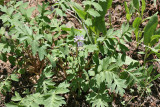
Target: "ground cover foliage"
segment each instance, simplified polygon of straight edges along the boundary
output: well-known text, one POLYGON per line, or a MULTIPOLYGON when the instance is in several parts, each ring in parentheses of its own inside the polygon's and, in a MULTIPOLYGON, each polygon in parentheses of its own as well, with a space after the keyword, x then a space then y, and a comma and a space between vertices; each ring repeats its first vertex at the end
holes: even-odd
POLYGON ((33 6, 31 1, 28 2, 12 0, 9 2, 0 2, 1 3, 0 7, 2 24, 0 30, 0 57, 1 61, 0 82, 0 106, 13 107, 82 107, 97 107, 120 106, 147 106, 146 103, 151 106, 154 106, 160 104, 159 97, 159 85, 158 85, 160 75, 159 72, 160 45, 159 41, 160 35, 160 31, 158 23, 159 11, 158 2, 149 0, 133 0, 129 1, 105 0, 82 0, 77 1, 71 0, 62 0, 44 1, 33 6), (148 7, 148 3, 151 3, 158 11, 153 11, 147 15, 148 7), (117 24, 114 20, 116 15, 120 18, 124 19, 121 24, 117 24), (120 12, 114 14, 113 7, 117 7, 115 10, 120 12), (149 98, 156 101, 151 102, 145 99, 149 98), (123 16, 119 16, 119 14, 123 14, 123 16), (123 11, 118 11, 123 9, 123 11))

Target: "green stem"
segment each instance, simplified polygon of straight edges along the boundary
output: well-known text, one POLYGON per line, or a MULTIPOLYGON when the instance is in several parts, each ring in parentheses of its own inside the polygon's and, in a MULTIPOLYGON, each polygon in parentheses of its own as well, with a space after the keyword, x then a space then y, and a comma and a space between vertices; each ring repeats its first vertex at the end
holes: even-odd
POLYGON ((76 46, 76 58, 78 58, 78 43, 76 46))
POLYGON ((145 50, 144 63, 144 67, 146 65, 146 61, 148 52, 148 48, 146 47, 145 46, 145 50))

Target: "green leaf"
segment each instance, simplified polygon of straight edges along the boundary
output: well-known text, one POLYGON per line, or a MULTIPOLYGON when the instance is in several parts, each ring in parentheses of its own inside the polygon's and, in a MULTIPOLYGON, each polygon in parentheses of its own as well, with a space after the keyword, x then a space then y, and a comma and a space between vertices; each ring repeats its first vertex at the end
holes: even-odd
POLYGON ((96 39, 98 40, 96 41, 101 41, 101 42, 105 40, 105 37, 100 37, 96 39))
POLYGON ((92 24, 92 20, 89 18, 88 17, 85 21, 85 23, 87 26, 91 26, 92 24))
POLYGON ((61 15, 59 16, 63 17, 63 13, 62 10, 61 10, 58 8, 54 9, 56 10, 56 14, 61 15))
POLYGON ((10 102, 4 105, 7 107, 18 107, 20 106, 16 104, 18 103, 10 102))
POLYGON ((23 4, 23 1, 18 1, 14 6, 14 8, 18 8, 17 7, 23 4))
POLYGON ((97 50, 98 50, 97 45, 86 45, 85 47, 88 51, 89 52, 93 52, 97 50))
POLYGON ((52 38, 53 38, 52 34, 45 34, 44 37, 45 35, 45 39, 49 40, 48 41, 52 43, 52 38))
POLYGON ((1 18, 4 24, 6 22, 10 19, 8 15, 4 14, 1 16, 0 15, 0 20, 1 18))
POLYGON ((56 57, 54 57, 48 54, 47 57, 51 63, 53 68, 56 67, 56 57))
POLYGON ((91 101, 92 105, 92 107, 108 107, 109 106, 107 101, 99 97, 100 98, 94 98, 96 99, 91 101))
POLYGON ((26 9, 24 8, 27 8, 29 3, 27 1, 26 3, 22 3, 24 4, 19 6, 19 10, 24 16, 26 13, 26 9))
POLYGON ((0 36, 5 34, 5 28, 3 27, 1 27, 0 32, 0 36))
POLYGON ((65 55, 68 55, 69 54, 69 50, 68 46, 63 46, 65 47, 60 47, 60 51, 65 55))
POLYGON ((32 29, 30 28, 26 25, 24 25, 26 29, 26 31, 30 37, 32 34, 32 29))
POLYGON ((15 96, 10 99, 13 101, 20 101, 22 98, 17 91, 16 93, 15 91, 15 96))
POLYGON ((160 76, 160 74, 157 74, 153 79, 149 81, 149 83, 159 78, 160 76))
POLYGON ((141 17, 137 17, 134 21, 132 25, 134 28, 139 28, 139 24, 140 25, 142 20, 141 17))
POLYGON ((142 4, 141 11, 141 16, 143 16, 143 13, 146 7, 146 3, 145 0, 141 0, 142 4))
POLYGON ((133 4, 136 9, 139 10, 139 0, 133 0, 133 4))
POLYGON ((4 5, 4 0, 0 0, 0 5, 4 5))
POLYGON ((100 6, 102 5, 97 4, 99 3, 93 2, 92 4, 95 8, 97 11, 103 11, 102 7, 100 6))
POLYGON ((35 56, 37 51, 38 51, 39 48, 38 47, 39 44, 38 43, 36 40, 33 40, 31 47, 32 47, 32 52, 33 56, 35 56))
POLYGON ((41 61, 43 60, 45 55, 46 55, 46 48, 47 47, 43 46, 39 48, 38 51, 39 54, 38 54, 41 61))
POLYGON ((160 28, 155 31, 155 35, 160 35, 160 28))
POLYGON ((44 69, 43 73, 44 72, 45 77, 49 78, 53 76, 54 72, 52 72, 51 67, 52 66, 48 66, 44 69))
POLYGON ((131 19, 131 15, 130 14, 126 14, 126 17, 128 21, 131 19))
POLYGON ((28 9, 27 9, 26 13, 28 18, 31 18, 32 14, 36 7, 32 7, 28 9))
POLYGON ((85 17, 87 13, 86 12, 75 7, 73 7, 75 11, 81 19, 85 20, 85 17))
POLYGON ((44 96, 44 106, 47 107, 60 107, 64 104, 66 104, 66 102, 65 102, 63 97, 56 95, 56 93, 54 91, 49 93, 45 95, 44 96))
POLYGON ((101 6, 101 5, 98 4, 98 3, 90 1, 83 1, 82 3, 85 5, 93 5, 96 10, 99 11, 103 11, 103 10, 101 6))
MULTIPOLYGON (((142 80, 141 77, 142 79, 143 73, 141 72, 142 68, 143 67, 141 67, 137 69, 136 69, 132 67, 132 68, 126 70, 126 71, 129 75, 128 74, 127 81, 128 85, 133 85, 131 83, 133 82, 134 84, 138 83, 139 85, 142 80)), ((131 66, 130 64, 128 68, 131 66)), ((132 62, 131 64, 133 64, 132 62)))
POLYGON ((124 34, 128 31, 129 27, 129 23, 125 24, 124 22, 121 27, 122 33, 123 34, 124 34))
POLYGON ((7 8, 4 4, 4 6, 0 5, 0 9, 1 11, 6 13, 7 12, 7 8))
POLYGON ((95 76, 95 71, 91 70, 88 71, 89 76, 95 76))
POLYGON ((124 64, 128 65, 133 62, 137 62, 139 61, 135 60, 128 56, 126 56, 125 63, 124 64))
POLYGON ((7 12, 9 16, 11 16, 14 10, 13 7, 10 7, 10 9, 9 7, 7 11, 9 12, 7 12))
POLYGON ((6 44, 0 43, 0 53, 2 51, 5 45, 6 44))
POLYGON ((98 12, 93 9, 88 9, 87 11, 91 16, 95 17, 99 17, 100 15, 98 12))
POLYGON ((160 37, 160 35, 154 35, 151 37, 151 41, 156 40, 154 39, 159 39, 160 37))
POLYGON ((101 72, 98 74, 97 74, 95 78, 97 82, 97 84, 99 84, 103 82, 106 82, 108 87, 109 88, 110 88, 112 92, 116 92, 116 93, 121 95, 122 97, 125 92, 124 88, 128 87, 127 86, 125 82, 127 81, 122 79, 121 79, 118 77, 119 76, 114 73, 116 72, 110 71, 104 70, 106 71, 101 72))
POLYGON ((125 10, 127 14, 130 14, 129 9, 127 5, 127 2, 124 2, 125 10))
POLYGON ((107 30, 106 29, 105 23, 104 19, 108 9, 110 8, 112 4, 112 0, 108 0, 102 1, 103 0, 99 1, 99 5, 102 7, 103 11, 98 11, 98 12, 100 15, 100 17, 95 17, 95 19, 93 21, 93 26, 92 30, 97 32, 95 33, 97 34, 101 32, 105 35, 107 30))
POLYGON ((158 24, 158 17, 155 13, 155 15, 153 15, 149 21, 144 29, 144 44, 148 46, 151 40, 151 38, 155 31, 158 24))
POLYGON ((11 79, 14 81, 19 81, 18 77, 19 76, 15 74, 11 74, 11 79))
POLYGON ((42 95, 39 93, 34 93, 36 94, 32 94, 28 95, 20 101, 20 104, 23 105, 22 107, 26 106, 24 107, 39 107, 40 103, 42 106, 43 102, 42 95))

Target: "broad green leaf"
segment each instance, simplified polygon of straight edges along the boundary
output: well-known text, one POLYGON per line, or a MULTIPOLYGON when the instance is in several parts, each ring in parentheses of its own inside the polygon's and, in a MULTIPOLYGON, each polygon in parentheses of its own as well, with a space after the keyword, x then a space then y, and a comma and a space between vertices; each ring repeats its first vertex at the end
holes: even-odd
POLYGON ((17 7, 23 4, 23 1, 18 1, 14 6, 14 8, 18 8, 17 7))
POLYGON ((64 104, 66 104, 66 102, 65 102, 63 97, 56 95, 56 93, 54 92, 53 92, 46 94, 44 97, 44 103, 45 107, 60 107, 64 104))
POLYGON ((99 3, 93 2, 92 4, 95 8, 97 11, 103 11, 102 7, 100 6, 102 5, 97 4, 99 3))
POLYGON ((128 65, 133 62, 137 62, 139 61, 135 60, 128 56, 126 56, 125 63, 124 64, 128 65))
POLYGON ((93 26, 92 30, 96 32, 96 34, 100 33, 101 32, 105 35, 107 30, 106 29, 104 18, 105 18, 105 14, 106 14, 108 9, 110 8, 112 4, 112 0, 107 0, 103 1, 99 1, 99 5, 102 7, 103 11, 98 11, 98 12, 100 15, 100 17, 96 17, 93 21, 93 26))
POLYGON ((87 26, 91 26, 92 24, 92 20, 89 18, 88 17, 85 21, 85 23, 87 26))
POLYGON ((149 21, 144 29, 144 43, 145 45, 149 45, 149 44, 151 40, 151 38, 155 31, 158 24, 158 17, 155 13, 155 15, 153 15, 149 21))
POLYGON ((10 19, 8 15, 4 14, 1 16, 0 15, 0 20, 1 18, 4 24, 6 22, 10 19))
MULTIPOLYGON (((107 2, 107 5, 106 3, 107 7, 107 11, 111 6, 112 4, 112 0, 105 0, 105 2, 101 0, 103 2, 99 2, 101 6, 101 3, 103 3, 107 2)), ((102 7, 103 7, 103 6, 102 5, 102 7)), ((103 10, 104 12, 104 9, 103 10)))
POLYGON ((22 106, 18 104, 13 102, 10 102, 4 105, 7 107, 19 107, 22 106))
POLYGON ((9 16, 11 16, 14 10, 13 7, 9 7, 11 8, 8 8, 7 12, 9 16))
POLYGON ((96 99, 91 101, 92 105, 92 107, 108 107, 109 106, 107 101, 101 98, 94 98, 96 99))
POLYGON ((107 85, 109 89, 111 89, 112 92, 116 92, 116 93, 121 95, 122 97, 125 92, 125 90, 124 90, 127 86, 125 82, 127 81, 119 78, 119 77, 115 72, 106 70, 102 72, 101 72, 95 76, 96 82, 97 80, 97 85, 100 85, 100 83, 105 82, 107 85))
POLYGON ((51 63, 53 68, 56 67, 56 58, 55 58, 52 56, 48 54, 47 57, 51 63))
POLYGON ((51 39, 53 38, 52 34, 45 34, 44 37, 45 35, 45 39, 46 39, 50 42, 52 43, 53 40, 51 39))
POLYGON ((31 46, 32 48, 32 52, 33 56, 35 56, 37 51, 38 51, 39 47, 38 49, 39 43, 35 40, 34 39, 31 46))
POLYGON ((88 71, 89 76, 95 76, 95 71, 91 70, 88 71))
POLYGON ((43 46, 39 48, 38 51, 39 54, 38 54, 41 61, 43 60, 45 55, 46 55, 46 48, 47 47, 43 46))
POLYGON ((66 11, 67 9, 65 5, 61 3, 60 5, 61 5, 63 11, 66 11))
POLYGON ((89 52, 93 52, 97 50, 98 50, 97 45, 86 45, 85 47, 88 51, 89 52))
POLYGON ((47 90, 49 90, 49 88, 54 86, 56 84, 52 82, 52 79, 47 79, 45 80, 44 80, 41 86, 45 94, 46 92, 47 94, 47 90))
POLYGON ((7 8, 4 4, 4 6, 0 5, 0 10, 3 12, 7 13, 7 8))
POLYGON ((127 32, 129 28, 129 23, 125 24, 124 22, 121 27, 122 33, 123 34, 127 32))
POLYGON ((85 5, 93 5, 96 10, 99 11, 103 11, 102 7, 97 3, 96 2, 88 1, 83 1, 82 3, 85 5))
POLYGON ((134 21, 132 25, 134 28, 139 28, 139 26, 142 20, 141 17, 137 17, 134 21))
POLYGON ((22 98, 17 91, 16 93, 15 91, 15 96, 11 98, 13 99, 10 100, 15 101, 20 101, 22 98))
POLYGON ((63 13, 62 10, 61 10, 58 8, 56 8, 56 14, 61 15, 59 16, 63 17, 63 13))
POLYGON ((20 103, 22 105, 26 107, 39 107, 40 103, 42 106, 43 102, 42 95, 39 93, 34 93, 36 94, 32 94, 28 95, 21 100, 20 103))
POLYGON ((128 21, 131 19, 131 15, 130 14, 126 14, 126 17, 128 21))
POLYGON ((5 33, 5 28, 3 27, 1 27, 0 32, 0 36, 4 35, 5 33))
POLYGON ((156 44, 157 43, 158 43, 160 36, 160 35, 153 35, 151 38, 150 46, 152 46, 156 44))
POLYGON ((88 9, 87 11, 91 16, 95 17, 99 17, 100 15, 98 12, 93 9, 88 9))
POLYGON ((36 7, 32 7, 26 10, 26 14, 28 18, 31 18, 32 14, 36 7))
POLYGON ((160 35, 160 28, 155 31, 155 35, 160 35))
POLYGON ((139 0, 133 0, 133 4, 136 9, 139 10, 139 0))
MULTIPOLYGON (((142 67, 141 67, 137 69, 134 68, 128 69, 126 71, 129 75, 128 74, 127 81, 128 85, 132 85, 132 81, 135 85, 135 83, 141 84, 140 83, 142 79, 139 78, 143 76, 143 75, 142 71, 141 73, 142 67)), ((132 64, 132 63, 131 62, 131 64, 132 64)))
POLYGON ((26 14, 26 9, 24 8, 27 8, 29 3, 27 2, 25 3, 22 4, 24 5, 20 5, 19 8, 20 12, 24 15, 26 14))
POLYGON ((0 5, 4 5, 4 0, 0 0, 0 5))
POLYGON ((26 29, 26 31, 30 37, 32 35, 32 31, 31 27, 29 27, 26 25, 24 25, 26 29))
POLYGON ((19 76, 15 74, 11 74, 11 79, 14 81, 19 81, 18 77, 19 76))
POLYGON ((58 88, 55 90, 56 94, 61 94, 69 92, 69 90, 65 88, 58 88))
POLYGON ((60 51, 65 55, 68 55, 69 54, 69 50, 68 46, 63 46, 65 47, 60 47, 60 51))

